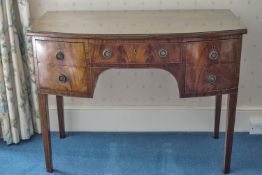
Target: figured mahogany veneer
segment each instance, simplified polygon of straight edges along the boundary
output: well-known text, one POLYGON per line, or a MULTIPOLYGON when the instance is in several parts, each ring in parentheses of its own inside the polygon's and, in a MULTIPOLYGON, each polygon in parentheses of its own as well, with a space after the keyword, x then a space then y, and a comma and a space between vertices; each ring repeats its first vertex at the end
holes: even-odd
POLYGON ((186 67, 185 84, 185 94, 194 96, 198 96, 203 95, 203 96, 214 93, 221 92, 232 91, 237 90, 238 84, 239 69, 239 65, 235 64, 221 64, 223 65, 215 64, 217 65, 205 66, 207 67, 195 66, 191 66, 193 67, 188 66, 186 67), (216 80, 213 84, 208 81, 208 75, 214 75, 216 76, 216 80))
POLYGON ((39 87, 44 90, 50 90, 54 92, 55 93, 62 94, 66 94, 69 92, 73 94, 73 93, 77 93, 86 94, 86 96, 91 95, 89 94, 88 93, 88 88, 92 82, 90 80, 90 70, 84 67, 62 66, 53 66, 42 64, 38 64, 39 83, 39 87))
POLYGON ((123 40, 115 39, 81 39, 83 40, 64 38, 66 39, 55 38, 35 37, 35 44, 36 68, 38 71, 38 88, 40 92, 51 93, 49 94, 76 96, 93 97, 95 86, 99 75, 104 71, 111 68, 160 68, 166 70, 172 74, 177 81, 180 93, 180 97, 188 97, 213 95, 217 93, 237 92, 239 72, 241 49, 241 35, 236 35, 232 38, 231 34, 227 40, 226 36, 214 38, 210 40, 192 38, 191 42, 189 37, 183 40, 174 36, 169 40, 164 40, 160 37, 152 39, 140 39, 136 40, 128 39, 123 40), (212 60, 208 57, 213 50, 217 52, 218 56, 217 60, 212 60), (208 76, 212 74, 216 76, 216 80, 213 84, 208 81, 208 76), (59 81, 59 75, 65 75, 67 80, 64 82, 59 81), (55 57, 61 51, 65 57, 61 60, 55 57), (111 55, 107 58, 104 54, 104 51, 110 51, 111 55), (174 66, 179 68, 179 72, 169 69, 174 66), (166 51, 166 55, 161 57, 160 52, 162 50, 166 51))
POLYGON ((216 64, 221 64, 232 63, 239 64, 240 62, 242 41, 240 35, 239 38, 233 39, 226 39, 216 40, 210 41, 210 40, 198 42, 188 42, 185 46, 185 57, 187 66, 210 66, 216 64), (217 51, 218 55, 218 59, 214 61, 210 60, 209 55, 209 53, 213 50, 217 51))
POLYGON ((65 138, 63 110, 63 96, 93 97, 97 81, 100 74, 107 69, 116 68, 159 68, 167 71, 176 79, 179 91, 180 97, 216 96, 216 104, 214 138, 218 138, 221 108, 222 94, 229 94, 225 148, 224 173, 230 172, 230 165, 237 99, 241 55, 242 37, 247 31, 240 21, 228 10, 183 10, 181 11, 167 11, 95 12, 49 12, 33 24, 28 34, 32 38, 37 87, 39 96, 39 102, 47 171, 52 173, 52 158, 48 119, 47 94, 52 94, 57 96, 58 113, 60 134, 61 138, 65 138))
POLYGON ((36 40, 35 42, 37 63, 43 64, 65 66, 86 66, 86 58, 85 47, 85 43, 76 41, 74 40, 67 41, 45 40, 36 40), (59 53, 63 54, 63 58, 60 59, 56 58, 57 54, 59 54, 59 53))
POLYGON ((131 40, 129 41, 123 40, 117 41, 113 40, 109 41, 103 40, 89 40, 89 46, 91 63, 114 64, 154 64, 177 63, 181 62, 181 43, 174 43, 166 41, 156 40, 140 40, 136 41, 131 40), (112 57, 107 58, 102 55, 104 50, 112 51, 112 57), (167 56, 161 56, 159 55, 161 51, 166 51, 167 56))

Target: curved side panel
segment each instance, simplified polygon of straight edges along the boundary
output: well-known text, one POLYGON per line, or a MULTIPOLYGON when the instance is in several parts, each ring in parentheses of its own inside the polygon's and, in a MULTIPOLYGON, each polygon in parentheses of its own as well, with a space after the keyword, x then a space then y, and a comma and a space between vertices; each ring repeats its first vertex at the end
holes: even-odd
POLYGON ((179 94, 180 98, 185 96, 185 70, 184 65, 175 65, 171 66, 160 68, 167 71, 176 79, 179 91, 179 94))

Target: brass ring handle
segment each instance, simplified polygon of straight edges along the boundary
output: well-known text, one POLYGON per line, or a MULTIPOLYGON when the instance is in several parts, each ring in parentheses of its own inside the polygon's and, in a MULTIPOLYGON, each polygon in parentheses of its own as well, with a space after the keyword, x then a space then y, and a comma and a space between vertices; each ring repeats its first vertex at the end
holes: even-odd
POLYGON ((106 48, 103 52, 103 56, 106 58, 111 58, 113 54, 113 52, 111 50, 107 49, 106 48))
POLYGON ((136 55, 137 53, 137 49, 133 49, 133 54, 136 55))
POLYGON ((67 77, 64 75, 63 74, 59 75, 59 78, 58 78, 60 82, 66 83, 65 82, 67 81, 67 77))
POLYGON ((209 54, 209 59, 212 61, 216 61, 218 58, 218 52, 214 50, 212 50, 209 54))
POLYGON ((158 53, 161 58, 166 58, 168 55, 168 50, 164 48, 161 48, 158 53))
POLYGON ((217 78, 218 77, 214 74, 209 74, 207 78, 208 82, 212 84, 216 82, 217 78))
POLYGON ((64 53, 62 51, 58 51, 60 52, 57 52, 56 56, 57 60, 63 60, 64 58, 64 53))

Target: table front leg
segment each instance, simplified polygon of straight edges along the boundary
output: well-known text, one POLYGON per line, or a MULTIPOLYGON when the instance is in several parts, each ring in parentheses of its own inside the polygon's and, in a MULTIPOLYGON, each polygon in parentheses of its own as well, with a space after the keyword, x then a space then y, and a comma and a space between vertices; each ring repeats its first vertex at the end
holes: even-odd
POLYGON ((46 94, 38 94, 39 103, 40 115, 41 122, 42 136, 44 148, 45 158, 46 165, 46 169, 48 172, 52 172, 53 171, 52 160, 52 153, 51 144, 50 133, 49 118, 48 103, 48 99, 46 94))
POLYGON ((64 118, 64 111, 63 96, 56 96, 57 108, 58 115, 59 129, 60 138, 65 138, 65 133, 64 118))
POLYGON ((225 143, 224 160, 224 173, 229 173, 230 171, 231 156, 232 152, 233 140, 234 127, 235 123, 235 119, 237 100, 237 93, 233 94, 229 94, 228 97, 227 115, 227 123, 225 137, 225 143))
POLYGON ((215 113, 214 128, 214 133, 213 137, 216 139, 219 138, 219 133, 220 121, 221 111, 222 95, 216 95, 215 113))

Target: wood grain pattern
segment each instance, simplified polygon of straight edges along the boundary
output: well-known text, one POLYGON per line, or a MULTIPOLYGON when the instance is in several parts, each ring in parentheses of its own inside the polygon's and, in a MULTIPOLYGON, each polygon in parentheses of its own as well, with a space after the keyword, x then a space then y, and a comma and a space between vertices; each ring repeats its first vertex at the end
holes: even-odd
POLYGON ((35 42, 37 63, 38 62, 39 63, 51 65, 70 66, 81 66, 85 67, 87 62, 85 52, 85 44, 81 42, 77 42, 75 41, 71 42, 67 42, 50 40, 36 40, 35 42), (59 61, 56 57, 57 52, 62 52, 64 56, 64 59, 60 60, 59 61))
MULTIPOLYGON (((183 39, 174 37, 168 40, 164 39, 146 40, 118 39, 104 40, 66 39, 56 38, 36 37, 34 42, 36 46, 36 41, 40 41, 43 43, 46 39, 48 42, 73 43, 85 43, 84 50, 86 54, 85 63, 80 66, 83 67, 89 67, 86 72, 87 86, 89 87, 82 91, 74 91, 67 87, 67 88, 56 81, 57 87, 52 86, 52 88, 45 86, 50 82, 39 84, 39 93, 48 93, 60 95, 93 97, 96 82, 92 81, 99 78, 97 77, 92 78, 92 67, 115 68, 158 68, 166 70, 167 65, 179 67, 180 71, 185 72, 185 89, 179 89, 180 97, 186 97, 214 95, 218 92, 225 94, 237 91, 239 66, 241 49, 241 38, 229 38, 228 40, 219 38, 208 40, 199 40, 196 42, 188 41, 188 38, 184 43, 183 39), (214 85, 209 85, 206 81, 206 75, 212 72, 211 69, 223 76, 217 80, 220 87, 214 85), (219 57, 217 61, 211 61, 207 58, 211 48, 215 48, 214 47, 218 49, 219 57), (167 58, 160 58, 157 51, 162 48, 166 48, 170 51, 167 58), (112 49, 113 53, 112 58, 104 58, 102 55, 103 50, 107 48, 112 49), (220 64, 227 64, 220 68, 220 64), (235 69, 232 64, 235 63, 235 69), (232 70, 228 70, 228 68, 233 68, 232 70), (92 60, 89 64, 88 60, 92 60), (223 81, 223 85, 219 83, 223 81), (230 76, 235 75, 236 77, 230 76), (183 44, 183 49, 181 48, 183 44), (228 75, 224 77, 227 73, 228 75)), ((55 73, 56 77, 64 69, 58 65, 55 73)), ((41 75, 38 77, 41 77, 46 68, 39 68, 36 64, 36 68, 41 75)), ((78 72, 72 72, 70 76, 77 77, 78 72)), ((178 82, 180 88, 182 82, 178 82)), ((41 64, 38 66, 42 67, 45 66, 41 64)), ((37 59, 37 50, 35 56, 37 59)), ((35 51, 39 48, 35 47, 35 51)), ((84 76, 82 75, 80 70, 80 76, 84 76)))
POLYGON ((186 82, 185 89, 185 93, 190 95, 190 94, 194 95, 195 94, 202 95, 206 95, 211 92, 218 92, 222 90, 233 89, 237 89, 238 85, 239 68, 239 64, 223 64, 221 65, 214 65, 206 67, 196 66, 191 67, 189 66, 186 67, 185 84, 186 82), (213 84, 208 81, 208 76, 212 74, 216 76, 216 80, 213 84))
POLYGON ((175 43, 158 40, 157 41, 147 40, 142 40, 138 41, 132 40, 118 41, 114 41, 91 40, 89 45, 91 53, 90 55, 92 64, 93 63, 118 64, 156 64, 177 63, 181 63, 181 43, 175 43), (103 50, 109 50, 113 53, 112 57, 108 58, 103 56, 103 50), (167 57, 160 57, 159 53, 161 49, 167 50, 167 57))
POLYGON ((236 63, 240 63, 241 46, 242 44, 241 39, 229 39, 227 40, 218 40, 208 41, 194 42, 190 42, 186 43, 185 49, 186 57, 186 64, 188 65, 209 66, 215 64, 236 63), (210 60, 209 55, 211 51, 215 50, 218 54, 218 59, 213 61, 214 60, 210 60))
POLYGON ((88 77, 89 77, 88 73, 88 69, 81 67, 61 66, 51 66, 43 64, 38 64, 39 82, 39 88, 42 89, 47 89, 60 91, 71 92, 79 92, 85 94, 89 93, 88 92, 87 88, 88 86, 88 77), (66 81, 64 82, 59 81, 59 76, 60 76, 63 75, 66 77, 66 81))

